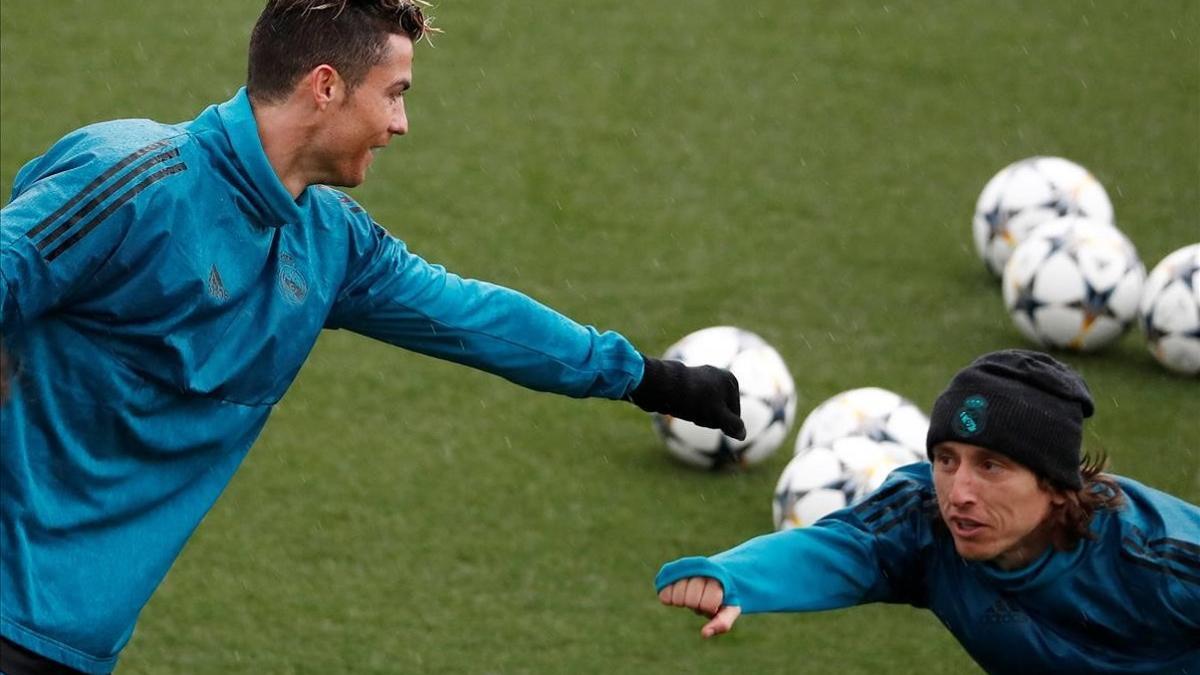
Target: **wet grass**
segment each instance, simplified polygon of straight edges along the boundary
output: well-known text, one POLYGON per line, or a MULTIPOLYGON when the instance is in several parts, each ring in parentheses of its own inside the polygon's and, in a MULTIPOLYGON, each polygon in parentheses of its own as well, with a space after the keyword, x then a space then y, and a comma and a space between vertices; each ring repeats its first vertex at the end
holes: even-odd
MULTIPOLYGON (((354 192, 376 218, 419 253, 458 272, 514 286, 586 323, 621 331, 650 354, 703 325, 731 323, 755 330, 779 348, 798 382, 801 416, 837 391, 870 385, 892 388, 927 407, 953 372, 982 351, 1023 344, 970 243, 970 214, 982 184, 1008 161, 1034 154, 1065 155, 1089 167, 1108 188, 1119 220, 1149 266, 1200 235, 1200 4, 1183 0, 1138 7, 1120 2, 885 4, 874 2, 647 3, 555 2, 445 3, 435 11, 447 34, 418 54, 409 108, 412 133, 378 158, 368 185, 354 192)), ((146 610, 122 663, 127 673, 638 672, 964 672, 974 666, 932 616, 903 607, 875 607, 808 616, 745 617, 726 639, 701 644, 697 617, 658 608, 650 585, 659 564, 680 555, 715 552, 770 528, 770 494, 791 445, 756 470, 724 476, 692 472, 667 461, 642 414, 626 404, 551 397, 348 334, 327 334, 239 472, 146 610)), ((244 78, 244 47, 257 3, 26 2, 5 2, 0 13, 0 186, 7 192, 17 168, 75 126, 116 116, 182 120, 231 94, 244 78)), ((1099 403, 1086 443, 1108 451, 1118 472, 1200 502, 1197 384, 1162 372, 1132 333, 1102 355, 1063 356, 1086 375, 1099 403)))

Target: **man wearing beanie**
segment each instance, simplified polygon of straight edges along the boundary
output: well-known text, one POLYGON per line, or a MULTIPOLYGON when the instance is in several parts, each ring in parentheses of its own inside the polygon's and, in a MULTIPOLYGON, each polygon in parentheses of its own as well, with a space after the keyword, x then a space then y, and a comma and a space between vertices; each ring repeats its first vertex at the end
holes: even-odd
POLYGON ((929 462, 898 468, 878 490, 860 503, 831 514, 810 527, 760 536, 715 556, 683 558, 663 566, 655 583, 662 604, 690 608, 709 617, 701 632, 705 638, 728 631, 741 613, 827 610, 874 602, 901 603, 932 610, 982 668, 992 673, 1200 673, 1200 508, 1129 479, 1102 473, 1103 463, 1081 455, 1082 423, 1095 412, 1091 394, 1079 374, 1045 354, 1021 349, 985 354, 957 373, 934 404, 927 440, 929 462))

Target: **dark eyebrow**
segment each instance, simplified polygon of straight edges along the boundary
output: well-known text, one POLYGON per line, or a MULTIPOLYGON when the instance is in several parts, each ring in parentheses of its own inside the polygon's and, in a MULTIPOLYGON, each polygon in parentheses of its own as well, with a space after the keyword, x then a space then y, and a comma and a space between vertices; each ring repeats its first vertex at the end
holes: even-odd
POLYGON ((411 80, 405 79, 400 79, 393 83, 390 88, 393 89, 397 89, 401 92, 404 92, 411 88, 411 80))

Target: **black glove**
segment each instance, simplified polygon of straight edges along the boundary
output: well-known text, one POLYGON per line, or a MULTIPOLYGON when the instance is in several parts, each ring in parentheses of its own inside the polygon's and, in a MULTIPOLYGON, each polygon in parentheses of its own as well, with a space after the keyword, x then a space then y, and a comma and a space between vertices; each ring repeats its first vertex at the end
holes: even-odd
POLYGON ((704 427, 719 429, 726 435, 739 440, 745 440, 746 431, 740 416, 740 392, 736 377, 729 371, 711 366, 689 367, 678 361, 661 360, 643 356, 645 367, 642 381, 630 395, 630 400, 645 411, 668 415, 689 421, 704 427))

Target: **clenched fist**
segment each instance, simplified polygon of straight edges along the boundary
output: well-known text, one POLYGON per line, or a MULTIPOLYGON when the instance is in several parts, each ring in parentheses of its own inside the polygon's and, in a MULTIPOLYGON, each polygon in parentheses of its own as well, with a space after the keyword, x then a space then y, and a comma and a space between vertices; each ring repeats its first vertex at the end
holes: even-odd
POLYGON ((701 629, 702 637, 707 638, 729 631, 742 611, 738 606, 723 605, 724 591, 720 582, 715 579, 707 577, 690 577, 673 583, 663 588, 659 593, 659 598, 662 603, 669 606, 685 607, 711 619, 701 629))
POLYGON ((708 365, 690 367, 678 361, 656 359, 643 356, 645 367, 642 381, 628 399, 645 411, 669 415, 692 422, 700 426, 722 430, 724 434, 738 440, 745 440, 746 430, 740 415, 740 391, 737 379, 731 372, 708 365))

